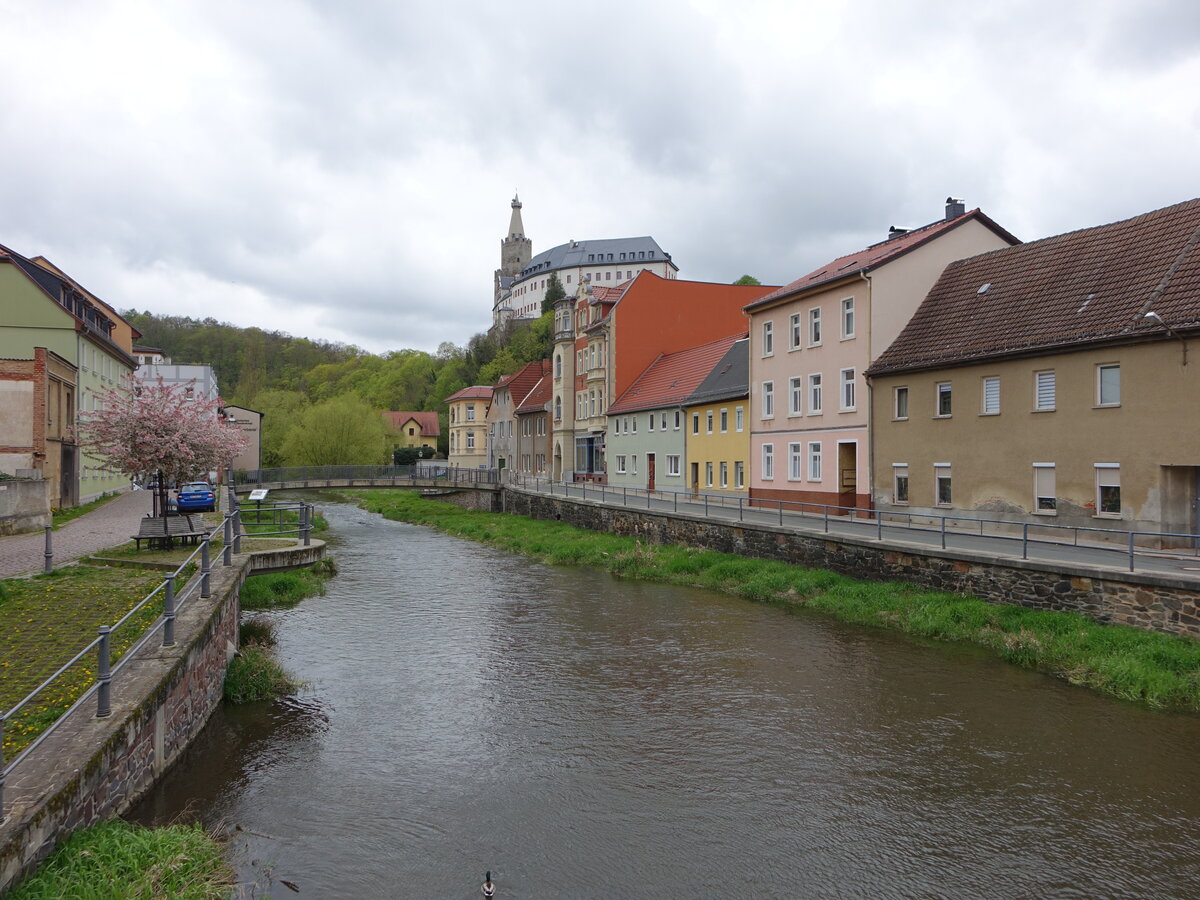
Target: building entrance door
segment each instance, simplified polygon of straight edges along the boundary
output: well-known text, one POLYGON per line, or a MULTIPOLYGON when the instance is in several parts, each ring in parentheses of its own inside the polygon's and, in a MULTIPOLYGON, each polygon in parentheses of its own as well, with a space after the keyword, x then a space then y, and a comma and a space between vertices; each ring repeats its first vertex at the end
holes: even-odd
POLYGON ((699 462, 693 462, 690 464, 691 470, 691 489, 693 494, 698 494, 699 490, 699 462))
POLYGON ((655 453, 647 453, 647 491, 655 491, 655 453))
POLYGON ((857 480, 857 445, 853 443, 838 443, 838 476, 839 506, 851 508, 856 506, 857 480))

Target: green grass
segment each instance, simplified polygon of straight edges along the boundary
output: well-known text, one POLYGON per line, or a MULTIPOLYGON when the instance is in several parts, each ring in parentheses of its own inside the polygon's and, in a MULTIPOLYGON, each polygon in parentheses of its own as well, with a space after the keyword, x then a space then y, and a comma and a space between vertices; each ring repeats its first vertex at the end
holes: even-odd
POLYGON ((371 491, 353 495, 362 506, 389 518, 427 525, 550 564, 595 567, 623 577, 702 587, 793 610, 813 609, 848 623, 886 628, 929 639, 976 644, 1017 665, 1032 668, 1112 696, 1158 708, 1200 711, 1200 641, 1117 625, 1103 625, 1079 614, 989 604, 971 596, 930 591, 905 583, 863 582, 828 571, 674 545, 649 545, 630 538, 512 515, 472 512, 448 503, 427 500, 407 491, 371 491))
POLYGON ((299 685, 279 664, 272 655, 269 648, 261 644, 251 643, 243 646, 227 668, 223 686, 223 696, 226 701, 237 704, 266 700, 293 692, 299 685))
POLYGON ((120 900, 224 900, 233 894, 234 874, 224 858, 222 845, 199 825, 178 825, 159 828, 144 828, 116 820, 78 831, 65 841, 35 874, 7 895, 8 900, 120 900))
POLYGON ((99 497, 85 504, 73 507, 55 509, 52 513, 52 526, 56 530, 64 524, 104 505, 120 496, 120 492, 104 493, 99 497))
MULTIPOLYGON (((9 709, 95 638, 100 625, 112 625, 164 580, 161 570, 72 566, 54 570, 53 574, 0 581, 0 709, 9 709)), ((91 653, 59 678, 21 713, 5 724, 3 739, 4 758, 10 759, 64 712, 95 681, 96 659, 91 653)), ((161 594, 112 636, 112 657, 114 662, 162 612, 161 594)))
POLYGON ((336 573, 336 567, 332 559, 327 558, 304 568, 290 571, 252 576, 246 579, 241 591, 241 609, 246 610, 267 610, 293 607, 307 597, 321 595, 325 592, 324 581, 336 573))

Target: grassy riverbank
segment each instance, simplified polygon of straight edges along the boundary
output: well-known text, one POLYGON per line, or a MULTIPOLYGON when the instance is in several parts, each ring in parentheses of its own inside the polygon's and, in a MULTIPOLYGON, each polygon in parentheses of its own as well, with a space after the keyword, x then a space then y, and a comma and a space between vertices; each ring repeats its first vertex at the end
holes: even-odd
POLYGON ((845 622, 891 629, 926 638, 977 644, 1013 663, 1038 670, 1109 695, 1163 709, 1200 711, 1200 641, 1121 626, 1103 626, 1081 615, 990 604, 973 597, 929 591, 907 584, 858 581, 832 572, 678 546, 647 545, 631 538, 588 531, 563 524, 510 515, 472 512, 447 503, 425 500, 411 492, 386 490, 352 495, 363 507, 393 519, 426 525, 554 565, 586 566, 605 570, 617 576, 708 588, 789 609, 812 608, 845 622))
POLYGON ((222 900, 231 896, 235 875, 223 856, 223 846, 199 825, 143 828, 116 819, 75 833, 27 880, 6 896, 11 900, 134 900, 155 900, 168 897, 177 900, 222 900))

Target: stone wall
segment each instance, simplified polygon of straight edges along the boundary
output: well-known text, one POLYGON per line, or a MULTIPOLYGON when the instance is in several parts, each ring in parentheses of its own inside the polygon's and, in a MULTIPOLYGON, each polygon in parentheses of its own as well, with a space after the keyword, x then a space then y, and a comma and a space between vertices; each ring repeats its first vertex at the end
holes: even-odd
POLYGON ((452 503, 468 510, 488 512, 502 512, 502 495, 500 489, 481 488, 477 489, 434 491, 422 491, 423 495, 435 500, 452 503))
POLYGON ((1064 564, 1052 568, 1032 560, 1001 560, 986 554, 949 550, 943 551, 893 542, 804 534, 773 526, 718 522, 691 516, 603 506, 590 501, 542 495, 505 488, 504 511, 536 518, 560 520, 583 528, 637 537, 653 543, 686 545, 830 570, 861 579, 907 581, 932 589, 974 595, 990 602, 1081 613, 1101 622, 1126 624, 1141 628, 1200 637, 1200 580, 1169 575, 1125 572, 1117 568, 1064 564))
POLYGON ((43 478, 32 480, 0 480, 0 535, 36 531, 51 523, 51 483, 43 478))

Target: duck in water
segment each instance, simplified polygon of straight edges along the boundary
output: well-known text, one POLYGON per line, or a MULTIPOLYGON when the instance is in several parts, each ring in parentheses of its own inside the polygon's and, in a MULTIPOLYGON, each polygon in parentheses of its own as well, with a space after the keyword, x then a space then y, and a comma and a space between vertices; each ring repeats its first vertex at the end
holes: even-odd
POLYGON ((481 887, 481 891, 484 897, 490 898, 495 896, 495 885, 492 880, 490 870, 485 873, 485 880, 481 887))

